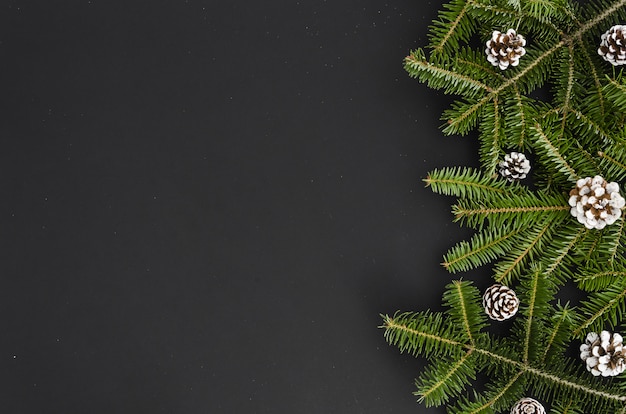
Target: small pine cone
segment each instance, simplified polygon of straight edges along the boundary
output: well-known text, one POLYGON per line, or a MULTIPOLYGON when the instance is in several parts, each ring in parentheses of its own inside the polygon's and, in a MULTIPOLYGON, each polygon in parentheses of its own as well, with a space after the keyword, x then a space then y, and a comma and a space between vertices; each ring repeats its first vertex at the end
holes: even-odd
POLYGON ((546 410, 540 402, 534 399, 526 397, 518 401, 512 408, 510 414, 546 414, 546 410))
POLYGON ((601 42, 597 53, 604 58, 603 59, 615 66, 626 64, 626 25, 617 25, 613 26, 601 36, 601 42))
POLYGON ((612 182, 608 182, 600 176, 595 176, 594 178, 588 177, 578 180, 575 188, 570 191, 568 203, 571 208, 570 212, 572 216, 576 217, 578 221, 590 229, 601 229, 608 225, 612 224, 621 217, 622 209, 626 203, 625 199, 619 194, 619 184, 612 182))
POLYGON ((526 52, 524 48, 526 41, 522 35, 517 34, 514 29, 509 29, 505 34, 498 31, 493 31, 491 39, 486 42, 486 47, 485 51, 488 61, 494 66, 498 66, 501 70, 505 70, 508 66, 517 66, 519 63, 519 58, 525 55, 526 52))
POLYGON ((504 156, 504 160, 500 161, 499 166, 499 173, 510 182, 525 179, 530 170, 530 162, 523 153, 512 152, 504 156))
POLYGON ((601 375, 605 377, 618 375, 626 369, 626 350, 623 345, 623 339, 621 335, 617 333, 611 333, 607 331, 602 331, 599 335, 595 332, 592 332, 587 335, 586 340, 580 347, 580 357, 586 364, 586 368, 595 376, 601 375))
POLYGON ((488 316, 492 319, 500 321, 503 321, 510 318, 515 315, 519 307, 519 300, 513 290, 501 284, 494 284, 486 290, 483 296, 483 306, 488 316))

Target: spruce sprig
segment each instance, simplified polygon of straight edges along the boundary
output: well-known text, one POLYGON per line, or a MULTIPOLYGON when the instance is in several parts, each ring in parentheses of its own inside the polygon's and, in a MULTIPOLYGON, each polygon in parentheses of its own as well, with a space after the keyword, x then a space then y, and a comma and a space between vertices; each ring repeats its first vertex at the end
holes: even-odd
POLYGON ((623 217, 601 230, 584 228, 570 213, 569 194, 584 177, 600 176, 609 181, 626 181, 626 83, 620 71, 598 57, 599 37, 611 26, 626 22, 626 0, 593 0, 584 4, 571 0, 451 0, 430 27, 428 47, 412 50, 403 62, 408 75, 456 98, 443 115, 445 135, 473 135, 478 139, 481 168, 445 167, 430 172, 424 182, 436 193, 457 198, 452 206, 453 220, 477 230, 472 239, 458 243, 445 254, 442 265, 453 274, 492 264, 492 281, 516 288, 521 304, 515 320, 499 336, 487 329, 493 322, 488 320, 481 306, 481 295, 470 281, 453 281, 444 292, 445 312, 406 312, 382 316, 386 340, 404 352, 429 359, 429 365, 416 381, 418 400, 428 406, 446 406, 450 413, 508 412, 517 400, 528 395, 541 400, 555 413, 626 413, 626 374, 610 382, 592 376, 571 350, 590 333, 624 328, 626 312, 626 221, 623 217), (518 65, 501 70, 486 59, 484 41, 491 38, 493 29, 503 33, 513 28, 528 41, 518 65), (533 160, 532 186, 509 182, 497 174, 501 158, 510 151, 526 152, 533 160), (576 306, 560 305, 561 290, 568 281, 578 288, 582 298, 576 306), (483 391, 472 390, 480 374, 489 377, 483 391))
POLYGON ((504 338, 486 332, 484 328, 488 323, 480 304, 480 295, 477 288, 469 281, 454 281, 445 288, 444 302, 449 308, 442 313, 420 312, 383 315, 383 326, 387 341, 407 353, 428 358, 431 366, 416 380, 418 400, 428 406, 446 405, 450 413, 474 413, 508 411, 512 402, 528 394, 554 403, 553 407, 566 403, 570 408, 597 413, 626 412, 626 395, 613 383, 588 381, 589 374, 576 368, 576 362, 565 354, 573 323, 579 318, 574 309, 549 304, 546 300, 554 288, 537 268, 520 288, 525 304, 521 317, 504 338), (488 372, 490 377, 484 393, 469 393, 476 379, 476 372, 488 372))

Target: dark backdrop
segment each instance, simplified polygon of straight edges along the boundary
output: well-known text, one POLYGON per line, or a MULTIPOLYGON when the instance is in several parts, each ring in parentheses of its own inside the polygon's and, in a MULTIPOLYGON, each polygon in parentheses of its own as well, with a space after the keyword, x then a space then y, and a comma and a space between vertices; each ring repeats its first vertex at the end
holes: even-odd
POLYGON ((222 2, 205 0, 0 0, 0 283, 0 405, 4 413, 432 413, 415 402, 413 380, 424 363, 387 346, 382 336, 379 313, 438 308, 443 287, 453 278, 438 266, 445 251, 468 233, 452 222, 450 199, 434 195, 420 181, 435 167, 476 164, 476 147, 472 138, 442 137, 439 117, 448 99, 409 78, 401 67, 408 50, 425 44, 427 27, 443 2, 327 0, 222 2))

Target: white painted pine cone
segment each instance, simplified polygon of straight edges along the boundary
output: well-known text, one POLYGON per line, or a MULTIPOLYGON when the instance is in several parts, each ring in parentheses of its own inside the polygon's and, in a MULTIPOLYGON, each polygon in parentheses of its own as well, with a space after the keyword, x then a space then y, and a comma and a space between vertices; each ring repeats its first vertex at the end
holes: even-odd
POLYGON ((546 410, 541 403, 534 399, 526 397, 518 401, 512 408, 510 414, 546 414, 546 410))
POLYGON ((530 162, 523 153, 512 152, 504 156, 504 160, 500 161, 499 166, 499 171, 502 177, 506 178, 509 182, 525 179, 531 168, 530 162))
POLYGON ((513 290, 501 284, 494 284, 486 290, 483 296, 483 306, 487 315, 492 319, 500 321, 503 321, 510 318, 516 314, 519 308, 519 300, 513 290))
POLYGON ((597 53, 604 58, 603 59, 615 66, 626 64, 626 25, 614 25, 601 36, 601 42, 597 53))
POLYGON ((575 188, 570 191, 570 197, 568 202, 571 208, 570 212, 572 216, 576 217, 578 221, 590 229, 601 229, 608 225, 612 224, 622 216, 622 209, 626 204, 626 200, 619 194, 619 184, 612 182, 608 182, 600 176, 582 178, 578 180, 575 188))
POLYGON ((611 333, 607 331, 602 331, 601 333, 591 332, 587 335, 586 340, 580 347, 580 358, 585 362, 587 370, 595 376, 613 376, 621 374, 626 368, 626 349, 624 349, 623 340, 622 336, 617 333, 611 333))
POLYGON ((494 66, 499 67, 502 71, 511 66, 518 66, 520 57, 524 56, 526 52, 524 46, 527 44, 525 38, 521 35, 517 34, 514 29, 509 29, 505 34, 497 30, 493 31, 491 39, 486 42, 486 47, 485 52, 487 56, 487 60, 494 66))

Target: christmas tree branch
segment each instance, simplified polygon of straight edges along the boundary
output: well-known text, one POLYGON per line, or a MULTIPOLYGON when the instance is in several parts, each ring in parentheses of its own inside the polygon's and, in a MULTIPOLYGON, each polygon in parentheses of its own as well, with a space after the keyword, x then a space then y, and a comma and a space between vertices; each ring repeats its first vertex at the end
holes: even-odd
POLYGON ((496 265, 495 270, 494 280, 499 283, 510 284, 514 276, 518 276, 521 271, 520 267, 524 262, 525 259, 529 259, 532 254, 537 248, 542 240, 547 234, 554 223, 549 221, 541 226, 536 226, 531 230, 525 233, 525 236, 523 240, 519 240, 521 245, 516 249, 515 254, 510 255, 512 259, 501 261, 496 265))
MULTIPOLYGON (((400 321, 385 314, 384 321, 385 336, 393 345, 398 342, 409 343, 419 342, 418 338, 424 338, 430 341, 440 341, 442 346, 463 349, 465 353, 472 352, 485 356, 484 360, 491 365, 497 366, 501 364, 514 369, 518 372, 516 378, 525 373, 558 387, 567 388, 589 396, 620 403, 626 403, 626 396, 596 388, 568 379, 544 369, 533 366, 527 362, 519 361, 504 355, 497 353, 485 348, 437 335, 416 328, 414 319, 417 315, 402 314, 400 321), (405 337, 401 340, 397 339, 405 337)), ((410 352, 416 349, 409 349, 410 352)))
POLYGON ((587 314, 592 314, 583 320, 573 331, 573 336, 578 337, 584 335, 587 330, 594 325, 602 325, 602 321, 609 321, 614 327, 617 323, 617 310, 621 314, 623 309, 626 304, 626 287, 622 286, 615 287, 611 286, 606 291, 597 293, 590 297, 583 305, 587 314))
POLYGON ((442 264, 449 272, 454 273, 461 271, 466 271, 485 264, 505 254, 512 248, 515 241, 515 236, 523 230, 522 228, 511 230, 505 228, 504 230, 498 229, 491 232, 484 232, 476 234, 472 239, 470 243, 463 241, 452 248, 444 257, 444 261, 442 264))
POLYGON ((580 39, 587 32, 606 19, 610 17, 619 9, 626 6, 626 0, 619 0, 603 10, 602 12, 592 19, 583 24, 572 36, 573 38, 580 39))
POLYGON ((605 100, 604 95, 602 92, 603 87, 601 82, 600 77, 594 64, 591 57, 587 51, 586 47, 581 38, 580 37, 575 40, 579 47, 577 48, 580 52, 585 61, 585 67, 588 71, 587 74, 590 74, 593 81, 595 88, 595 93, 598 97, 597 101, 599 105, 599 111, 602 116, 605 112, 605 100))
POLYGON ((550 158, 550 161, 556 166, 558 170, 565 174, 568 180, 574 182, 579 178, 574 168, 572 168, 566 160, 564 155, 560 153, 559 149, 554 145, 548 137, 539 123, 537 123, 530 129, 535 132, 535 137, 538 145, 545 151, 545 155, 550 158))
POLYGON ((540 273, 539 271, 535 271, 531 279, 531 285, 528 291, 528 299, 525 323, 525 333, 523 349, 523 363, 528 365, 529 359, 529 353, 533 323, 533 315, 535 310, 540 273))

